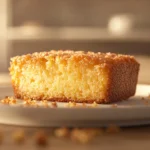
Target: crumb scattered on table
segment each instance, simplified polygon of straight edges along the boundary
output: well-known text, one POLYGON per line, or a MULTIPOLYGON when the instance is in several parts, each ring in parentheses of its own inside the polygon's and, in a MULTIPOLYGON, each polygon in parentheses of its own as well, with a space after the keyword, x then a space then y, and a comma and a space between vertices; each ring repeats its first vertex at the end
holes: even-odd
POLYGON ((20 130, 15 131, 12 136, 13 136, 13 138, 14 142, 20 144, 24 142, 25 140, 25 131, 22 129, 18 129, 20 130))
POLYGON ((36 144, 42 146, 46 146, 48 143, 48 138, 45 132, 43 131, 37 131, 35 135, 35 140, 36 144))
POLYGON ((94 137, 95 137, 103 132, 101 129, 99 130, 95 128, 88 128, 82 129, 74 128, 76 129, 72 129, 71 135, 71 139, 74 141, 84 144, 88 143, 94 139, 94 137))
POLYGON ((109 125, 106 129, 106 132, 109 133, 117 133, 121 131, 121 128, 118 126, 111 124, 113 125, 109 125))
POLYGON ((54 130, 54 135, 59 138, 69 137, 70 133, 70 129, 68 128, 59 128, 54 130))

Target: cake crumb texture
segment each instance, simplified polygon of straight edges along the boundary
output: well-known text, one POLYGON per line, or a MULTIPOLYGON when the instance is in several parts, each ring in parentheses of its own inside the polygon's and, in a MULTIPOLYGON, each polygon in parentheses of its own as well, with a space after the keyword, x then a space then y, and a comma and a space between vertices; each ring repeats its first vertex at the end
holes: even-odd
POLYGON ((139 67, 140 66, 133 56, 125 55, 110 53, 100 53, 77 51, 73 51, 69 50, 63 51, 61 50, 57 51, 51 50, 53 51, 29 54, 21 56, 18 56, 11 58, 10 67, 10 73, 14 90, 15 96, 16 98, 25 99, 47 100, 52 101, 58 101, 67 102, 69 101, 91 103, 95 102, 98 103, 108 103, 126 99, 135 94, 136 86, 138 77, 139 67))

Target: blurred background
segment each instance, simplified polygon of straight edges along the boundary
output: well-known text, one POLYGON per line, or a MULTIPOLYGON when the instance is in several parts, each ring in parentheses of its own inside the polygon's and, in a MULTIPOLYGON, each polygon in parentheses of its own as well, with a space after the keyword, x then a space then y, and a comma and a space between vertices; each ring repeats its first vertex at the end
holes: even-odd
POLYGON ((1 80, 8 75, 8 70, 10 59, 11 57, 28 53, 43 51, 63 49, 63 50, 67 49, 91 51, 112 52, 134 55, 141 64, 141 67, 139 79, 139 83, 150 83, 150 71, 149 67, 150 63, 150 0, 77 0, 0 0, 0 16, 1 20, 0 27, 0 49, 0 78, 1 80))

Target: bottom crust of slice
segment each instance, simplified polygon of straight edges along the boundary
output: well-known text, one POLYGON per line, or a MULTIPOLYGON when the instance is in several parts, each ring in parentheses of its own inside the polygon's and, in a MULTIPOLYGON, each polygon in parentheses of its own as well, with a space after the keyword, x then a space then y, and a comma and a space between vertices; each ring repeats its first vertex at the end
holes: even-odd
POLYGON ((45 100, 53 102, 70 102, 83 103, 87 103, 92 104, 90 103, 96 102, 98 104, 107 104, 120 101, 126 100, 130 97, 132 96, 123 97, 125 98, 122 99, 114 99, 110 101, 111 100, 100 99, 102 100, 74 100, 66 98, 59 98, 53 97, 55 98, 48 98, 44 99, 41 97, 32 97, 28 98, 27 96, 22 96, 18 94, 15 94, 15 97, 19 99, 26 100, 30 99, 31 100, 39 100, 37 101, 45 100))

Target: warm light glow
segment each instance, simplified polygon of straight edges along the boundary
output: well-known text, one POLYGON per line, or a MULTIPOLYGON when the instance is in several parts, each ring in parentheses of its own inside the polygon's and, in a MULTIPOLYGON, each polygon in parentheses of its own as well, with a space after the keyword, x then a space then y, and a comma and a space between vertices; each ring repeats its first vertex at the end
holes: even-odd
POLYGON ((114 34, 120 35, 123 34, 127 33, 132 27, 132 18, 127 15, 115 15, 117 16, 112 16, 114 17, 110 18, 108 25, 108 30, 114 34))
POLYGON ((22 35, 29 36, 34 36, 38 34, 40 30, 40 25, 36 23, 32 22, 26 22, 28 23, 24 23, 21 27, 21 29, 22 35))

